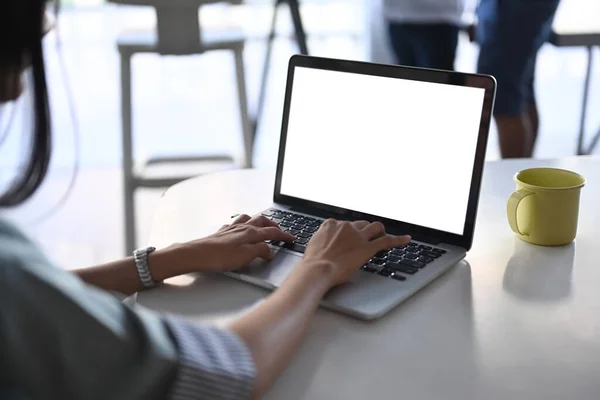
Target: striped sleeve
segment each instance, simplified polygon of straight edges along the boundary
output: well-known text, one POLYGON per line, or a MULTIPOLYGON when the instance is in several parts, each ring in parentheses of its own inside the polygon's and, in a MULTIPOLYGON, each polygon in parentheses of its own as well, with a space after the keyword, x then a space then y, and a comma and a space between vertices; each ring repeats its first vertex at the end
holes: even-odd
POLYGON ((229 400, 234 399, 247 399, 251 398, 256 373, 253 359, 250 351, 244 342, 232 332, 214 327, 195 325, 179 319, 167 317, 165 321, 167 326, 175 340, 179 357, 179 368, 171 390, 169 398, 176 400, 199 399, 229 400))

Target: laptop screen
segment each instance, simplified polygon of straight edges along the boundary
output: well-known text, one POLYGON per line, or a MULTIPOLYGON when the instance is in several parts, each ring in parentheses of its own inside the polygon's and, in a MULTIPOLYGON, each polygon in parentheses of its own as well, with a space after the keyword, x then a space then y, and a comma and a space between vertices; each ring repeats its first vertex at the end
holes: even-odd
POLYGON ((486 89, 301 67, 295 67, 280 190, 281 194, 430 228, 450 233, 463 235, 485 91, 486 89))

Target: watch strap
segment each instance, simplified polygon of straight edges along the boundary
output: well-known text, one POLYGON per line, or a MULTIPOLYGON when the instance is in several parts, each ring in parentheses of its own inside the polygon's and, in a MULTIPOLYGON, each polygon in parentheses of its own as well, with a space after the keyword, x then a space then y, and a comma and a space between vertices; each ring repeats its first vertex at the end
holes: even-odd
POLYGON ((153 280, 150 271, 149 267, 148 258, 149 254, 157 249, 154 247, 147 247, 149 248, 138 249, 133 252, 133 256, 137 271, 141 282, 145 288, 153 288, 159 284, 153 280))

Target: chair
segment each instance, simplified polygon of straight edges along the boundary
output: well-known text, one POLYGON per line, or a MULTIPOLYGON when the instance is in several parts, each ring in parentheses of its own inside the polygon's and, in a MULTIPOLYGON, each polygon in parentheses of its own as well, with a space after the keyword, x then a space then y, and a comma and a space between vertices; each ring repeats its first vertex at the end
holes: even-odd
MULTIPOLYGON (((253 155, 253 133, 248 111, 243 54, 245 38, 241 31, 213 32, 203 32, 200 26, 198 13, 202 5, 213 3, 224 2, 234 5, 240 4, 242 0, 108 0, 113 3, 140 6, 151 6, 155 9, 157 20, 156 31, 123 33, 119 35, 117 42, 121 66, 122 152, 125 240, 125 252, 130 255, 136 246, 135 211, 135 191, 139 188, 160 188, 170 186, 192 176, 161 177, 145 178, 141 170, 134 169, 132 130, 131 60, 135 54, 144 53, 177 56, 195 55, 214 50, 229 50, 233 52, 234 57, 244 149, 243 167, 251 167, 253 155)), ((215 155, 217 156, 169 157, 152 157, 142 167, 168 163, 195 162, 235 162, 231 155, 215 155)))

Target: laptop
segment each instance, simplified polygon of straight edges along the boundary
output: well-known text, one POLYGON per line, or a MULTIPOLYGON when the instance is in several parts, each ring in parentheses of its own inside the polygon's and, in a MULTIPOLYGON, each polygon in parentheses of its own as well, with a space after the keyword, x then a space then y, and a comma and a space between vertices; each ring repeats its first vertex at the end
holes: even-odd
POLYGON ((273 201, 262 213, 297 238, 294 243, 270 242, 276 256, 270 261, 256 260, 246 267, 226 275, 270 290, 279 287, 300 260, 311 237, 325 219, 382 221, 388 233, 413 236, 410 244, 375 254, 347 283, 331 290, 322 301, 323 307, 367 320, 380 317, 416 293, 463 259, 472 244, 488 135, 496 88, 495 80, 492 76, 304 56, 293 56, 289 63, 273 201))

